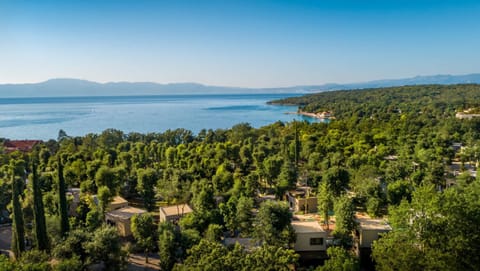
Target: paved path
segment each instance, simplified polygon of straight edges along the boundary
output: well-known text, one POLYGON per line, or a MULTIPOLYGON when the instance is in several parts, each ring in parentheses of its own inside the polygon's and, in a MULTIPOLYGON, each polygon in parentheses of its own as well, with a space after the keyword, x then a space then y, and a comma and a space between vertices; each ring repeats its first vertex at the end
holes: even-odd
POLYGON ((8 254, 8 252, 11 248, 11 244, 12 234, 11 225, 1 225, 0 228, 0 252, 3 254, 8 254))

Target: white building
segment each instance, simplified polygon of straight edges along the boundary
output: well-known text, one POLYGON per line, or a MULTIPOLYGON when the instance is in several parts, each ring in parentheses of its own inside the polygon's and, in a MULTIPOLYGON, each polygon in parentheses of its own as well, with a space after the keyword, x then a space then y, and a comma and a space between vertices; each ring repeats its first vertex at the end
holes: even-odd
POLYGON ((360 213, 355 214, 355 219, 357 223, 356 237, 358 242, 358 248, 361 249, 366 249, 364 248, 370 249, 372 245, 373 241, 379 239, 380 235, 388 232, 392 230, 391 226, 383 219, 379 218, 372 218, 366 214, 360 213))
POLYGON ((327 233, 320 225, 317 221, 292 221, 292 225, 295 231, 296 235, 296 241, 293 249, 297 252, 305 252, 322 251, 326 251, 326 245, 327 233))

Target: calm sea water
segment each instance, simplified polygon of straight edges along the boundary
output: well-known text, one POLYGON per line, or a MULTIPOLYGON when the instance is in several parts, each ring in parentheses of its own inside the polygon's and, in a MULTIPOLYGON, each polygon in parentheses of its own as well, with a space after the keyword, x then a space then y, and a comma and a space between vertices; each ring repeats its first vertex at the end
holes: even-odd
POLYGON ((0 99, 0 137, 14 139, 56 139, 61 128, 72 136, 79 136, 91 133, 99 133, 108 128, 114 128, 127 132, 162 132, 168 129, 183 128, 188 129, 196 133, 202 129, 229 128, 237 123, 246 122, 255 127, 260 127, 278 121, 288 121, 305 119, 312 121, 306 117, 284 113, 296 111, 298 107, 290 106, 283 106, 267 105, 266 101, 287 97, 297 96, 300 94, 227 94, 223 95, 173 95, 151 96, 105 97, 32 98, 16 98, 0 99))

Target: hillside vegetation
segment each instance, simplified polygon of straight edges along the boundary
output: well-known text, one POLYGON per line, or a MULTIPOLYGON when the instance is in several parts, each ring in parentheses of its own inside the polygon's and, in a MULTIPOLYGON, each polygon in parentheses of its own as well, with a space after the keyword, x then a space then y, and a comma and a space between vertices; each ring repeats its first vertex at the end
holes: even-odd
POLYGON ((70 137, 62 130, 58 139, 37 145, 31 153, 0 152, 0 210, 13 212, 16 263, 0 256, 1 270, 32 270, 25 267, 42 264, 42 270, 83 270, 94 264, 107 263, 110 270, 121 270, 126 264, 127 246, 123 246, 115 230, 104 223, 106 208, 115 195, 121 195, 155 215, 160 205, 189 203, 195 211, 180 219, 178 227, 169 223, 154 225, 151 218, 136 221, 135 228, 143 226, 148 235, 135 234, 130 250, 153 251, 159 255, 161 270, 287 270, 305 267, 291 246, 295 239, 291 224, 292 215, 283 199, 285 192, 299 185, 309 185, 319 202, 319 214, 324 221, 335 212, 337 224, 332 236, 338 240, 328 252, 330 259, 317 270, 358 270, 358 261, 351 251, 354 210, 365 212, 374 217, 385 217, 394 229, 374 243, 372 254, 378 270, 478 270, 480 266, 480 181, 475 173, 480 157, 480 118, 456 119, 455 112, 480 105, 480 85, 460 85, 446 86, 430 85, 323 93, 273 102, 299 104, 305 112, 332 111, 336 118, 329 123, 279 122, 257 129, 244 122, 229 129, 205 130, 196 135, 184 129, 148 134, 130 133, 109 129, 100 134, 70 137), (65 203, 60 194, 73 187, 81 187, 80 202, 74 216, 65 218, 65 203), (225 237, 250 237, 259 245, 255 250, 245 250, 239 245, 228 247, 221 245, 225 237), (23 238, 33 240, 32 250, 25 253, 23 238), (259 199, 266 194, 274 195, 277 200, 262 203, 259 199), (46 222, 40 227, 31 227, 37 220, 45 215, 46 222), (39 243, 39 235, 48 237, 48 244, 39 243), (98 205, 92 202, 91 195, 98 195, 98 205))
POLYGON ((477 107, 480 103, 480 85, 476 84, 463 84, 461 85, 430 85, 410 86, 383 88, 351 90, 329 92, 325 92, 273 101, 270 103, 277 104, 292 104, 299 105, 303 111, 312 112, 333 111, 337 118, 364 117, 380 118, 385 119, 391 117, 391 115, 401 112, 406 115, 413 114, 425 114, 431 117, 441 117, 454 116, 456 111, 467 109, 473 107, 477 107))

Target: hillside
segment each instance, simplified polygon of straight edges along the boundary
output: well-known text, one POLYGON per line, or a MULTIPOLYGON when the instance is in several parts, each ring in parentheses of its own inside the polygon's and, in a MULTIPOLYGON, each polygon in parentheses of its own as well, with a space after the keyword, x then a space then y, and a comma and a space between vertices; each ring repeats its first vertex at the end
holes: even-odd
POLYGON ((470 74, 468 75, 447 75, 417 76, 412 78, 379 80, 364 82, 343 84, 333 83, 314 85, 303 85, 287 87, 256 88, 229 87, 204 85, 196 83, 178 83, 162 84, 151 82, 116 82, 100 83, 91 81, 76 79, 52 79, 44 82, 23 84, 0 84, 0 98, 25 97, 55 97, 78 96, 115 96, 148 95, 189 94, 208 94, 261 93, 311 93, 338 90, 359 89, 413 85, 436 84, 446 85, 453 84, 465 84, 480 83, 480 74, 470 74))
POLYGON ((381 116, 386 117, 391 113, 415 114, 428 113, 438 116, 443 115, 454 116, 456 111, 480 106, 480 85, 476 84, 466 84, 464 85, 423 85, 356 90, 352 91, 347 90, 324 93, 320 93, 283 99, 269 102, 272 104, 292 104, 300 106, 299 110, 315 113, 315 112, 332 111, 337 118, 345 118, 353 116, 364 117, 376 117, 381 116))

